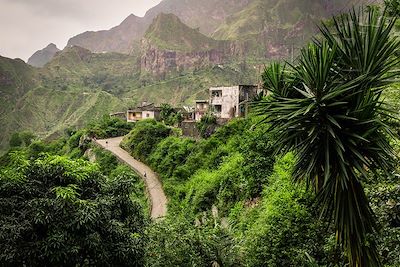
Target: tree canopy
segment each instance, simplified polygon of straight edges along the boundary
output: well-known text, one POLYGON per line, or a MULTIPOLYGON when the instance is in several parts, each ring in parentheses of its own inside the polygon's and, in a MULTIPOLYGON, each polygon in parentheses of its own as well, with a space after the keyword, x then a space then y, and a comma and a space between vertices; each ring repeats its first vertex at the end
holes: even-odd
POLYGON ((141 206, 130 198, 135 178, 131 175, 122 172, 107 179, 101 173, 97 165, 84 160, 72 160, 62 156, 54 156, 42 155, 38 159, 28 160, 24 158, 21 150, 11 154, 12 160, 9 165, 0 171, 0 245, 0 266, 85 266, 90 265, 103 266, 107 265, 126 266, 144 266, 144 229, 146 222, 141 206))

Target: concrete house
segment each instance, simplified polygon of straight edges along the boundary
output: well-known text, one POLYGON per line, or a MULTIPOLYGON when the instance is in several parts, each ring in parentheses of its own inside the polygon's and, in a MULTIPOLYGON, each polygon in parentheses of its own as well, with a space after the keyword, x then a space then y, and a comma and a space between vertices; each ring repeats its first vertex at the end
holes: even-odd
POLYGON ((208 112, 209 108, 209 101, 205 100, 196 100, 195 104, 194 117, 195 121, 200 121, 203 116, 208 112))
POLYGON ((210 88, 209 92, 210 96, 209 107, 210 111, 218 118, 225 119, 231 119, 237 117, 243 117, 247 116, 248 112, 248 102, 252 100, 252 98, 256 96, 258 92, 258 85, 237 85, 239 86, 225 87, 214 87, 210 88))
POLYGON ((159 120, 160 116, 161 109, 160 107, 156 107, 153 103, 147 104, 148 103, 143 101, 142 106, 132 109, 128 110, 126 114, 127 122, 134 122, 145 119, 154 119, 159 120))

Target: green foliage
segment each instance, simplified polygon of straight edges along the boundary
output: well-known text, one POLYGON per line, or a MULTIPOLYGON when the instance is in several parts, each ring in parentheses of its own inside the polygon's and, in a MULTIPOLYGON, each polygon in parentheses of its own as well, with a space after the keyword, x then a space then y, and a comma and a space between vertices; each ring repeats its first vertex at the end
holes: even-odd
POLYGON ((392 16, 399 16, 400 14, 400 1, 398 0, 385 0, 384 2, 389 14, 392 16))
POLYGON ((176 112, 174 108, 169 104, 161 104, 161 110, 160 115, 161 119, 166 125, 173 126, 178 124, 182 122, 183 120, 183 116, 181 112, 180 111, 176 112))
POLYGON ((248 189, 242 184, 244 179, 242 170, 243 162, 243 157, 239 154, 235 154, 228 157, 219 167, 217 170, 213 171, 202 170, 197 172, 186 184, 186 193, 185 203, 195 214, 201 211, 209 210, 214 203, 215 203, 221 212, 225 212, 231 208, 230 205, 242 199, 244 195, 246 195, 244 191, 248 189))
POLYGON ((165 126, 164 124, 156 122, 155 120, 143 120, 136 123, 133 130, 123 140, 121 145, 126 149, 131 152, 134 157, 141 160, 146 162, 147 158, 160 141, 170 135, 171 129, 165 126))
POLYGON ((302 50, 297 64, 286 68, 275 64, 265 70, 264 77, 265 87, 273 93, 267 100, 258 103, 258 111, 277 133, 276 151, 283 153, 292 150, 296 152, 296 162, 293 175, 296 181, 305 180, 318 194, 318 200, 323 216, 328 219, 333 218, 337 234, 337 241, 345 247, 351 266, 381 266, 374 241, 368 239, 369 234, 374 234, 377 227, 361 182, 368 178, 367 171, 376 172, 381 169, 389 173, 397 162, 395 154, 388 138, 393 133, 385 122, 392 116, 381 100, 382 89, 392 83, 398 72, 392 70, 400 63, 400 59, 394 54, 400 47, 400 41, 389 34, 396 20, 387 18, 387 13, 381 13, 376 9, 370 9, 365 14, 355 11, 333 19, 333 29, 325 25, 321 27, 322 39, 317 40, 302 50))
POLYGON ((196 125, 199 130, 201 137, 206 138, 211 136, 214 132, 217 126, 216 122, 217 122, 216 118, 213 114, 209 113, 206 113, 200 120, 196 125))
POLYGON ((100 120, 97 120, 89 124, 87 128, 87 132, 90 137, 102 138, 106 138, 123 136, 129 133, 133 129, 133 124, 119 118, 115 117, 111 117, 105 114, 100 120))
MULTIPOLYGON (((326 227, 318 221, 312 211, 311 204, 312 197, 308 194, 303 186, 297 187, 291 183, 291 171, 294 161, 292 155, 287 155, 275 165, 274 172, 270 179, 270 184, 263 193, 264 197, 257 208, 259 212, 253 222, 248 225, 243 233, 245 240, 244 246, 246 263, 247 266, 312 266, 309 257, 313 258, 317 258, 319 263, 323 263, 325 255, 323 248, 327 234, 326 227)), ((329 264, 335 264, 332 260, 329 264)))
POLYGON ((203 218, 203 223, 195 226, 193 221, 189 220, 184 216, 173 217, 169 217, 164 221, 152 225, 149 229, 149 242, 146 250, 147 252, 146 257, 148 260, 146 266, 240 266, 239 247, 234 239, 228 229, 222 226, 218 218, 203 218))
POLYGON ((13 133, 11 136, 11 138, 9 143, 10 147, 16 147, 25 146, 29 146, 36 137, 33 133, 24 131, 25 132, 21 132, 13 133))
POLYGON ((153 165, 158 173, 161 173, 167 177, 173 177, 178 180, 183 180, 188 177, 184 177, 180 171, 180 167, 184 164, 187 159, 189 155, 195 148, 195 141, 190 139, 174 137, 171 136, 161 141, 156 147, 147 160, 152 167, 153 165))
POLYGON ((108 176, 109 175, 118 167, 119 163, 116 157, 110 152, 106 151, 103 149, 96 147, 91 151, 93 151, 96 163, 100 164, 100 169, 103 174, 108 176))
POLYGON ((377 235, 379 252, 381 256, 383 265, 392 267, 400 265, 400 258, 397 256, 400 255, 400 189, 398 181, 399 177, 399 168, 395 173, 386 177, 377 177, 377 179, 366 186, 366 192, 370 200, 371 206, 377 218, 380 228, 379 235, 377 235))
POLYGON ((131 176, 121 175, 114 176, 107 180, 100 172, 98 166, 82 160, 73 161, 61 156, 43 156, 39 159, 28 161, 29 168, 23 168, 21 179, 14 179, 10 173, 13 169, 1 173, 0 181, 0 245, 2 249, 0 253, 0 266, 19 266, 27 263, 31 266, 66 266, 107 265, 111 262, 119 266, 144 266, 144 229, 146 221, 141 208, 139 204, 131 200, 134 181, 131 176))
POLYGON ((170 209, 178 211, 183 210, 188 211, 192 214, 208 210, 215 204, 225 214, 238 200, 259 197, 263 187, 268 183, 267 178, 271 173, 275 158, 272 156, 271 137, 264 129, 250 127, 256 122, 252 119, 237 119, 218 129, 209 139, 202 139, 197 141, 187 138, 168 137, 160 142, 154 149, 146 160, 156 172, 160 174, 166 191, 170 198, 170 209))

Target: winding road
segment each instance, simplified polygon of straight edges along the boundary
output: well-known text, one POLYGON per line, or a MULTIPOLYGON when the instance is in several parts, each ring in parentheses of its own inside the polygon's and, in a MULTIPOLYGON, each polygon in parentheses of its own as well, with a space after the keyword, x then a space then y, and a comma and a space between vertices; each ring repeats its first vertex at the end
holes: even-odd
POLYGON ((135 159, 126 151, 119 146, 123 138, 124 137, 117 137, 108 139, 96 140, 97 144, 114 154, 119 160, 125 163, 131 167, 145 182, 147 190, 151 200, 151 218, 156 219, 161 218, 166 216, 167 208, 167 199, 160 181, 157 174, 151 170, 148 166, 139 161, 135 159))

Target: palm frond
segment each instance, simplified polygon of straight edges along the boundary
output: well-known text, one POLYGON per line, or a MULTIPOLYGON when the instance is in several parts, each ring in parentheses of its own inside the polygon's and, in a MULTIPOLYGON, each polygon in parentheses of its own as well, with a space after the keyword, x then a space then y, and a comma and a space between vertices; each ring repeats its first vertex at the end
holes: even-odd
POLYGON ((333 27, 321 26, 322 39, 316 40, 301 51, 297 64, 291 65, 272 64, 264 72, 264 85, 270 92, 269 96, 256 104, 254 109, 257 114, 265 117, 263 121, 269 123, 277 134, 276 153, 284 153, 294 150, 297 159, 293 172, 294 181, 303 181, 317 193, 322 216, 327 219, 333 219, 337 232, 337 240, 344 248, 349 257, 351 266, 381 266, 374 240, 367 241, 368 235, 374 234, 377 228, 375 220, 362 186, 362 181, 368 178, 368 172, 379 170, 390 172, 397 160, 387 137, 394 134, 384 121, 393 116, 390 111, 381 101, 382 90, 400 74, 394 67, 400 63, 400 59, 395 54, 400 48, 399 40, 391 34, 395 19, 387 18, 386 13, 371 8, 367 13, 354 9, 348 14, 333 18, 333 27))

